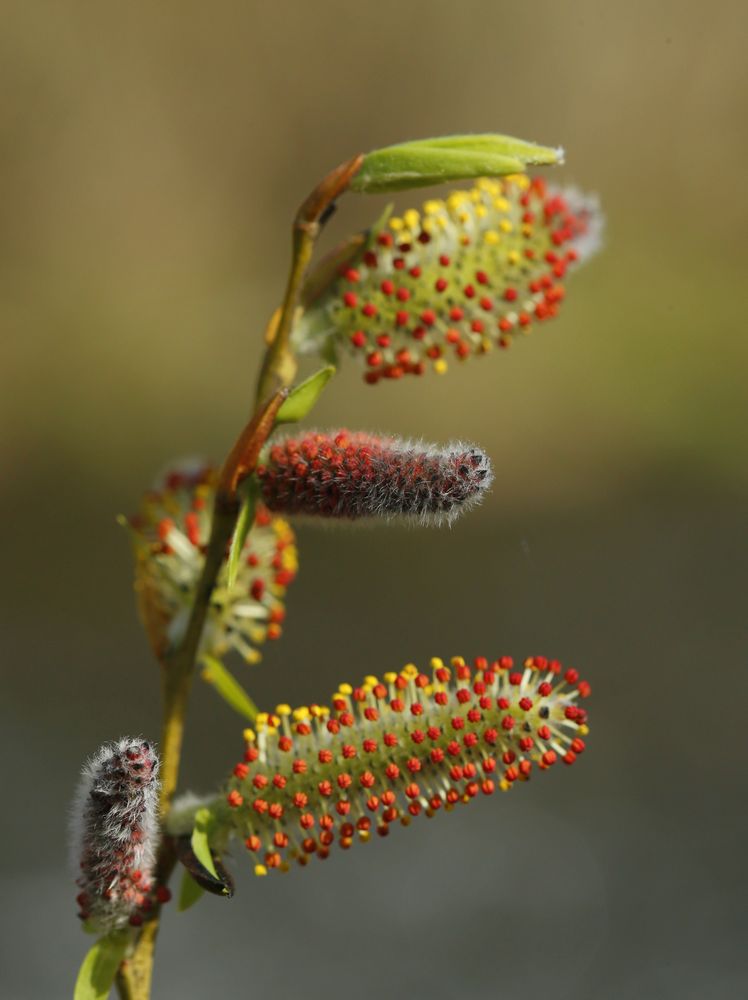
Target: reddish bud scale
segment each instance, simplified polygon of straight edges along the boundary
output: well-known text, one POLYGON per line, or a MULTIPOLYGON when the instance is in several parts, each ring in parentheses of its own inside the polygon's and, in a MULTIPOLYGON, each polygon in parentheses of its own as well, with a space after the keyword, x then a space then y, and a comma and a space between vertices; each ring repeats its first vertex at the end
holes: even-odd
POLYGON ((281 513, 343 518, 410 516, 430 522, 449 521, 479 501, 493 479, 488 457, 479 448, 459 443, 440 448, 361 433, 336 432, 322 433, 312 431, 299 438, 288 438, 272 443, 257 471, 262 487, 263 499, 268 508, 281 513))
POLYGON ((480 658, 471 669, 461 658, 453 658, 450 669, 436 659, 425 684, 412 664, 397 674, 385 674, 383 682, 368 676, 360 689, 344 685, 332 698, 333 709, 315 706, 258 718, 257 733, 249 734, 257 754, 253 772, 271 779, 259 797, 251 773, 244 778, 232 776, 226 789, 226 818, 256 857, 258 875, 271 869, 286 870, 293 859, 304 863, 311 853, 325 858, 334 842, 348 848, 356 832, 363 841, 375 830, 384 835, 392 823, 424 812, 429 817, 439 809, 521 783, 529 777, 534 765, 544 771, 557 760, 572 764, 583 749, 587 726, 567 712, 579 698, 579 689, 556 677, 543 658, 527 659, 517 684, 500 665, 480 658), (294 732, 292 752, 279 750, 280 734, 294 732), (327 724, 348 713, 354 721, 338 732, 327 724), (293 727, 297 718, 310 723, 302 736, 293 727), (307 760, 308 768, 302 774, 292 765, 295 759, 307 760), (423 712, 416 717, 409 709, 417 703, 423 712), (480 708, 480 698, 490 699, 490 707, 480 708), (552 689, 541 696, 539 686, 552 689))
POLYGON ((560 281, 595 252, 599 243, 602 223, 596 200, 573 189, 561 191, 547 188, 544 180, 520 177, 480 181, 470 191, 456 191, 443 200, 426 201, 421 213, 412 210, 387 222, 394 234, 374 230, 331 284, 315 299, 293 334, 301 352, 318 352, 328 340, 368 359, 367 383, 421 373, 430 359, 440 373, 446 366, 445 358, 464 359, 471 355, 487 353, 493 346, 508 347, 513 335, 531 329, 535 322, 555 316, 564 294, 560 281), (372 351, 383 335, 388 339, 386 349, 372 351), (398 357, 404 348, 408 351, 407 362, 398 357))
POLYGON ((77 897, 79 916, 93 930, 105 932, 131 924, 138 925, 153 906, 168 899, 168 889, 153 886, 152 879, 158 835, 158 781, 159 761, 151 744, 139 738, 124 738, 102 747, 84 767, 71 816, 71 860, 80 892, 77 897))
MULTIPOLYGON (((186 625, 204 562, 204 555, 210 531, 217 473, 208 466, 178 467, 167 473, 160 484, 144 497, 139 513, 130 519, 136 559, 135 585, 140 613, 154 649, 160 654, 166 644, 175 642, 186 625)), ((279 638, 285 614, 282 599, 297 570, 297 559, 294 534, 289 524, 261 507, 242 551, 236 581, 229 589, 227 562, 222 565, 202 636, 201 652, 220 657, 233 648, 249 663, 261 659, 257 647, 266 640, 279 638)))

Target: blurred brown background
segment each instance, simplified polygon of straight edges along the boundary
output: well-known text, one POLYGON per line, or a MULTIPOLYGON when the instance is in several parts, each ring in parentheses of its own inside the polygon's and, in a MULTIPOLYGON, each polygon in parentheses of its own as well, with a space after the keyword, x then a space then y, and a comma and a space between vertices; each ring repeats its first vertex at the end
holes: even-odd
MULTIPOLYGON (((2 735, 7 803, 3 826, 0 992, 6 1000, 67 997, 86 942, 75 924, 72 883, 65 868, 65 811, 81 759, 108 737, 158 730, 158 680, 132 609, 128 544, 114 522, 168 459, 195 452, 221 457, 247 413, 264 324, 283 290, 291 213, 320 175, 353 152, 408 138, 462 131, 500 131, 567 147, 567 165, 556 177, 600 192, 608 218, 607 251, 574 278, 562 317, 507 352, 423 380, 366 388, 348 364, 319 407, 317 422, 477 440, 493 455, 498 482, 485 507, 450 531, 300 529, 301 574, 290 594, 287 634, 244 679, 260 703, 323 697, 333 683, 440 655, 548 654, 579 666, 593 683, 591 749, 575 769, 542 776, 527 787, 283 878, 253 880, 240 854, 238 895, 164 920, 156 997, 330 996, 463 998, 735 998, 748 991, 745 897, 746 786, 744 768, 746 513, 746 202, 743 194, 748 135, 745 5, 670 3, 339 2, 89 3, 2 0, 0 43, 0 326, 0 453, 3 465, 2 735)), ((206 789, 233 759, 241 725, 208 689, 199 688, 191 718, 184 784, 206 789)), ((348 198, 330 227, 328 243, 375 218, 383 201, 348 198)))

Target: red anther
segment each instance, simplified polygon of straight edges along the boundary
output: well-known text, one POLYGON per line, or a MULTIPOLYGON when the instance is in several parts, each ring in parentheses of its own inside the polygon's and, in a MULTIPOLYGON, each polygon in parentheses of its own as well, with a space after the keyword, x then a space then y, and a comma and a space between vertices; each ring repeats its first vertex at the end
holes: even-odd
POLYGON ((566 671, 564 675, 564 679, 569 685, 573 685, 577 683, 579 679, 579 672, 575 669, 571 668, 566 671))
POLYGON ((351 759, 356 757, 357 753, 355 746, 348 744, 344 744, 341 749, 342 756, 346 759, 351 759))
POLYGON ((495 728, 491 727, 485 730, 483 737, 485 742, 491 745, 495 745, 498 739, 498 732, 495 728))
POLYGON ((466 298, 470 299, 474 298, 475 294, 475 287, 469 284, 464 287, 463 292, 466 298))
POLYGON ((337 780, 338 786, 342 789, 347 789, 352 784, 352 779, 350 775, 346 773, 342 773, 338 775, 337 780))
POLYGON ((446 750, 449 755, 455 757, 461 755, 461 749, 460 745, 457 741, 453 740, 447 744, 446 750))
POLYGON ((395 712, 400 712, 404 711, 405 706, 403 700, 396 698, 390 701, 390 708, 395 712))
POLYGON ((373 303, 366 303, 362 308, 362 312, 366 317, 371 318, 375 317, 378 311, 376 307, 373 303))
POLYGON ((377 243, 381 246, 387 247, 391 247, 394 242, 393 238, 391 234, 386 232, 382 232, 377 237, 377 243))
POLYGON ((311 854, 315 852, 317 848, 317 843, 314 838, 308 837, 310 838, 305 838, 302 842, 302 850, 307 854, 311 854))
POLYGON ((336 805, 336 810, 339 815, 344 816, 349 814, 351 808, 350 803, 346 800, 340 800, 336 805))
POLYGON ((510 782, 514 782, 519 776, 519 771, 514 767, 510 767, 505 770, 504 775, 505 779, 510 782))
POLYGON ((467 713, 467 719, 469 722, 474 724, 480 722, 482 718, 482 714, 479 708, 471 708, 467 713))
POLYGON ((451 780, 456 782, 462 780, 463 776, 463 770, 462 766, 458 765, 453 765, 450 769, 449 773, 451 780))
POLYGON ((429 327, 434 325, 436 321, 436 313, 430 309, 426 309, 421 313, 420 318, 421 322, 426 326, 429 327))
POLYGON ((556 753, 552 750, 546 750, 542 756, 542 761, 546 766, 550 766, 555 763, 557 757, 556 753))
POLYGON ((247 848, 249 850, 256 853, 261 849, 261 841, 259 837, 255 835, 251 835, 245 839, 245 845, 247 848))
POLYGON ((532 707, 532 702, 530 698, 525 696, 525 697, 521 698, 519 702, 519 707, 525 711, 529 711, 532 707))
POLYGON ((518 767, 520 774, 524 777, 528 777, 531 771, 532 767, 531 761, 524 760, 519 763, 518 767))
POLYGON ((274 803, 269 806, 268 813, 270 817, 277 820, 282 818, 284 811, 283 806, 279 803, 274 803))
POLYGON ((572 750, 575 754, 581 754, 585 749, 585 744, 583 740, 579 738, 574 738, 571 742, 570 746, 572 750))
POLYGON ((544 725, 539 727, 537 731, 540 738, 544 740, 548 740, 551 736, 551 732, 549 726, 544 725))
POLYGON ((417 279, 421 277, 422 273, 421 267, 416 265, 409 269, 409 274, 412 278, 417 279))
POLYGON ((245 751, 244 756, 245 760, 251 763, 256 761, 259 756, 259 752, 257 748, 253 746, 249 746, 245 751))
POLYGON ((455 716, 450 720, 450 724, 453 730, 460 730, 464 728, 465 724, 465 720, 460 716, 455 716))
POLYGON ((317 786, 320 794, 325 797, 329 797, 332 793, 332 786, 331 782, 327 780, 324 780, 319 782, 317 786))
POLYGON ((588 682, 584 681, 580 681, 577 687, 579 694, 582 698, 588 697, 591 693, 591 686, 588 682))
POLYGON ((358 300, 356 293, 351 291, 346 291, 343 296, 343 301, 345 305, 349 308, 355 308, 357 304, 358 300))
POLYGON ((398 814, 397 808, 393 807, 389 807, 383 811, 382 816, 383 820, 387 823, 391 823, 397 818, 398 814))
POLYGON ((385 823, 377 826, 377 832, 379 836, 384 837, 389 834, 389 826, 385 823))
POLYGON ((276 774, 273 778, 272 783, 275 787, 282 790, 286 786, 287 782, 286 777, 280 774, 276 774))
POLYGON ((233 771, 234 775, 241 780, 244 780, 247 776, 249 772, 249 768, 247 764, 243 763, 237 763, 233 771))
POLYGON ((552 685, 548 682, 542 682, 538 687, 538 693, 541 697, 545 697, 552 693, 552 685))
POLYGON ((318 759, 320 763, 327 764, 331 763, 333 759, 333 755, 331 751, 327 749, 323 749, 318 752, 318 759))
POLYGON ((257 797, 252 804, 254 811, 261 815, 262 815, 268 811, 268 802, 260 797, 257 797))
POLYGON ((477 734, 473 733, 467 733, 463 738, 463 743, 466 748, 471 748, 478 744, 478 738, 477 734))
POLYGON ((138 914, 132 914, 129 918, 129 924, 132 926, 138 927, 142 925, 144 921, 142 916, 138 914))
POLYGON ((366 771, 360 776, 359 781, 360 785, 365 788, 372 788, 375 783, 375 777, 370 771, 366 771))
POLYGON ((393 763, 389 763, 385 769, 385 773, 388 778, 393 781, 397 779, 400 775, 400 770, 398 766, 393 763))
POLYGON ((463 704, 471 700, 471 693, 468 689, 464 688, 459 688, 456 692, 456 696, 458 701, 463 704))
POLYGON ((379 797, 373 795, 368 798, 366 804, 368 810, 372 812, 376 811, 379 807, 380 801, 379 797))
POLYGON ((445 291, 448 286, 447 280, 443 278, 439 278, 435 283, 435 288, 437 292, 441 292, 445 291))
POLYGON ((522 750, 526 752, 530 750, 533 745, 533 741, 531 737, 526 736, 519 739, 519 745, 522 750))
POLYGON ((274 846, 281 849, 286 848, 289 842, 289 838, 288 835, 280 831, 279 831, 274 834, 273 841, 274 846))
POLYGON ((170 889, 167 886, 161 885, 156 888, 155 895, 157 901, 161 904, 167 903, 171 900, 172 896, 170 889))
POLYGON ((448 693, 443 691, 435 692, 434 698, 435 702, 440 706, 446 706, 448 702, 448 693))
POLYGON ((325 830, 320 834, 319 839, 320 843, 324 846, 327 847, 331 846, 334 842, 334 835, 331 830, 325 830))
POLYGON ((359 271, 353 268, 349 268, 345 271, 344 276, 349 282, 353 283, 357 283, 360 279, 360 275, 359 271))
POLYGON ((485 773, 492 773, 496 768, 497 764, 495 759, 491 757, 488 757, 483 760, 482 764, 482 768, 485 773))
POLYGON ((575 705, 570 705, 565 708, 564 712, 564 716, 567 720, 572 721, 576 720, 578 716, 580 711, 575 705))
POLYGON ((437 764, 441 763, 444 759, 444 752, 441 748, 435 747, 430 752, 430 758, 433 764, 437 764))
POLYGON ((395 288, 394 283, 390 279, 386 279, 381 282, 380 288, 382 292, 386 295, 390 295, 394 292, 395 288))
POLYGON ((507 715, 502 718, 501 723, 502 728, 506 731, 510 731, 514 728, 515 724, 515 720, 511 715, 507 715))
POLYGON ((421 761, 416 757, 411 757, 407 760, 406 765, 407 769, 412 773, 415 773, 421 770, 422 766, 421 761))
POLYGON ((360 831, 366 831, 370 830, 371 826, 371 820, 367 817, 362 816, 357 820, 356 824, 356 828, 360 831))
POLYGON ((504 295, 504 299, 509 302, 513 302, 517 300, 518 296, 518 292, 516 288, 510 287, 505 290, 504 295))
POLYGON ((564 763, 568 765, 573 764, 576 759, 576 755, 573 751, 569 750, 562 758, 564 763))
POLYGON ((459 801, 460 797, 459 793, 453 789, 449 789, 446 794, 446 799, 449 804, 455 804, 459 801))
POLYGON ((341 836, 345 838, 349 838, 353 836, 355 831, 355 828, 353 824, 349 822, 341 824, 340 831, 341 836))
POLYGON ((233 790, 227 794, 227 802, 231 808, 237 808, 242 805, 244 800, 242 795, 236 790, 233 790))
POLYGON ((481 790, 484 795, 490 795, 494 793, 495 789, 495 785, 493 781, 489 779, 485 779, 480 786, 481 790))
POLYGON ((421 813, 422 809, 421 803, 417 801, 411 801, 408 805, 407 809, 409 814, 413 816, 417 816, 421 813))
POLYGON ((439 739, 441 735, 441 731, 440 727, 434 726, 430 726, 427 730, 427 735, 429 739, 433 741, 439 739))
POLYGON ((294 774, 301 774, 306 773, 307 769, 307 764, 305 760, 301 759, 295 759, 292 764, 292 770, 294 774))
POLYGON ((294 806, 301 809, 305 807, 308 803, 308 797, 306 793, 299 791, 294 794, 292 801, 294 806))
POLYGON ((367 357, 367 364, 371 367, 377 367, 381 365, 383 359, 381 353, 376 351, 370 353, 367 357))
POLYGON ((321 827, 326 830, 330 830, 335 826, 335 821, 333 817, 329 814, 325 814, 320 817, 319 823, 321 827))
POLYGON ((420 789, 417 783, 411 783, 406 786, 405 790, 405 795, 409 798, 417 798, 420 794, 420 789))
POLYGON ((481 709, 485 711, 491 708, 492 704, 492 700, 488 695, 483 695, 479 700, 479 704, 481 709))
POLYGON ((502 759, 503 763, 509 765, 515 762, 516 758, 515 751, 509 750, 502 755, 502 759))
POLYGON ((513 672, 509 674, 509 680, 510 684, 514 686, 518 686, 521 684, 523 675, 521 672, 513 672))
POLYGON ((415 729, 410 735, 411 741, 418 745, 425 741, 425 735, 422 730, 415 729))
POLYGON ((264 789, 269 784, 269 780, 264 774, 258 774, 253 777, 252 783, 255 788, 259 790, 264 789))
POLYGON ((405 268, 406 264, 405 260, 401 257, 393 258, 393 265, 396 270, 402 270, 405 268))
POLYGON ((291 738, 286 736, 281 736, 278 740, 278 748, 283 752, 287 752, 291 750, 293 745, 293 742, 291 738))
POLYGON ((472 798, 476 796, 479 790, 479 783, 475 782, 470 782, 465 788, 465 793, 468 797, 472 798))
POLYGON ((375 338, 378 346, 385 349, 390 346, 391 340, 390 336, 386 334, 380 334, 375 338))

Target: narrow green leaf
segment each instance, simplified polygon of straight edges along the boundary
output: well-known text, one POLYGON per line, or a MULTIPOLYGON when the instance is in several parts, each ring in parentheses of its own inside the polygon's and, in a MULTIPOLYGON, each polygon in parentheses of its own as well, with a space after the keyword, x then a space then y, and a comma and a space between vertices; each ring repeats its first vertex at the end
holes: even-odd
POLYGON ((276 424, 296 422, 306 417, 316 403, 327 383, 335 373, 335 366, 329 365, 318 371, 294 388, 281 406, 276 416, 276 424))
POLYGON ((213 820, 210 809, 203 807, 195 813, 195 822, 191 839, 191 846, 195 855, 203 866, 215 879, 220 880, 214 864, 209 845, 209 835, 213 820))
POLYGON ((190 908, 205 894, 205 890, 195 882, 188 871, 184 870, 182 877, 177 907, 179 912, 184 912, 190 908))
POLYGON ((99 939, 87 953, 80 968, 74 990, 74 1000, 104 1000, 108 997, 119 966, 123 958, 131 935, 126 931, 118 931, 99 939))
POLYGON ((228 559, 227 576, 227 587, 231 588, 235 584, 239 569, 241 554, 245 543, 254 521, 256 505, 259 493, 258 485, 254 476, 249 476, 241 485, 244 497, 233 533, 228 559))
POLYGON ((527 165, 560 163, 563 159, 562 150, 540 146, 506 136, 486 134, 474 136, 463 135, 415 141, 387 147, 367 154, 360 170, 352 180, 351 189, 363 193, 380 193, 485 176, 501 176, 514 173, 523 173, 527 165))
POLYGON ((203 665, 202 676, 204 680, 214 686, 217 692, 232 709, 252 722, 256 720, 258 709, 248 694, 225 667, 221 661, 209 655, 204 655, 201 659, 203 665))

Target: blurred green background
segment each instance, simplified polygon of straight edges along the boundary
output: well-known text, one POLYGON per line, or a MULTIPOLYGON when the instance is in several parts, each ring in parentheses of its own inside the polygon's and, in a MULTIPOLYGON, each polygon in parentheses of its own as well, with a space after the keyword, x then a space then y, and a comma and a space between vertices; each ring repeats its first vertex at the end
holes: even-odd
MULTIPOLYGON (((223 455, 248 412, 264 324, 283 291, 292 212, 321 175, 354 152, 413 137, 468 131, 499 131, 567 148, 567 164, 554 178, 600 192, 608 220, 606 251, 572 279, 562 316, 505 353, 451 368, 449 375, 367 388, 348 364, 314 415, 317 422, 481 442, 494 459, 497 484, 483 508, 450 531, 299 529, 301 573, 289 596, 288 628, 259 668, 238 670, 261 704, 323 698, 334 683, 438 655, 550 654, 578 666, 592 683, 590 751, 573 771, 553 771, 522 789, 283 878, 251 879, 246 858, 237 857, 238 895, 231 903, 209 899, 184 917, 168 911, 161 938, 155 997, 325 997, 342 989, 361 997, 490 998, 733 998, 746 994, 744 702, 747 499, 745 287, 748 213, 742 186, 748 142, 747 8, 738 2, 663 3, 341 2, 86 3, 3 0, 0 45, 0 325, 0 443, 4 548, 0 730, 5 763, 0 992, 6 1000, 66 997, 87 943, 77 927, 65 846, 67 805, 81 760, 108 737, 158 731, 158 677, 134 616, 127 540, 115 522, 167 461, 185 454, 223 455)), ((183 785, 207 789, 235 757, 241 725, 208 689, 197 689, 183 785)), ((385 200, 348 197, 328 229, 326 245, 373 220, 385 200)))

